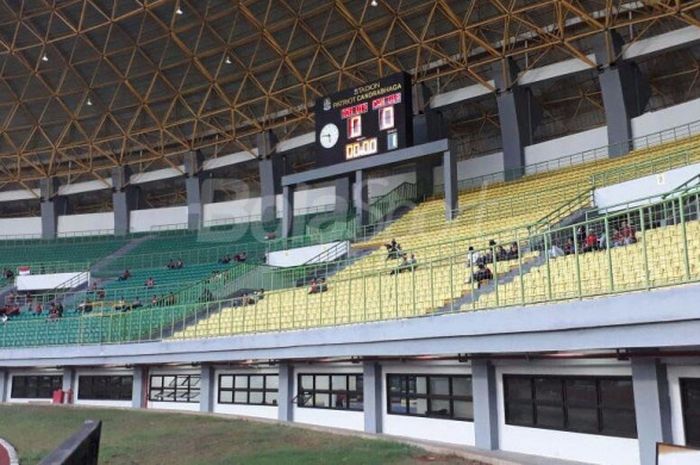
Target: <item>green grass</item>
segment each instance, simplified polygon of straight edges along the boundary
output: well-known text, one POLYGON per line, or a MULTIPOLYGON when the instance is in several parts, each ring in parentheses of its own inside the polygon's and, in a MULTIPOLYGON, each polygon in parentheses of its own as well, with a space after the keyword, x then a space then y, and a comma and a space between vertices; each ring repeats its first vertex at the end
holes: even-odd
POLYGON ((29 405, 0 405, 0 436, 10 441, 17 448, 22 465, 35 465, 54 448, 78 429, 86 419, 103 420, 103 425, 99 465, 324 465, 333 464, 356 465, 416 465, 428 462, 445 465, 478 465, 477 463, 450 456, 437 456, 409 446, 384 440, 372 440, 317 432, 289 426, 200 415, 120 410, 29 405))

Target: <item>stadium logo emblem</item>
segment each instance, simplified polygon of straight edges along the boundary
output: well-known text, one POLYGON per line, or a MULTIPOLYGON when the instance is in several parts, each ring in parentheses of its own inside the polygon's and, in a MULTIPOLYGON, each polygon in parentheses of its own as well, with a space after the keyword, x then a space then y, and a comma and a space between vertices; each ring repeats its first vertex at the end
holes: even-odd
POLYGON ((323 110, 326 111, 330 110, 331 108, 331 102, 330 98, 325 98, 323 101, 323 110))

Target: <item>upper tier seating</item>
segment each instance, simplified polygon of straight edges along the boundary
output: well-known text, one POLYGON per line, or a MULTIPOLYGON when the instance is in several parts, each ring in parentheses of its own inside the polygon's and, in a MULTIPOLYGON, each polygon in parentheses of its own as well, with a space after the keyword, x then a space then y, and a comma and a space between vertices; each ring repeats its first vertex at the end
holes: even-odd
MULTIPOLYGON (((436 311, 454 311, 454 302, 471 302, 462 309, 495 306, 494 295, 488 288, 475 291, 468 281, 472 269, 465 266, 467 246, 473 244, 477 249, 485 247, 489 239, 494 239, 507 247, 513 240, 518 243, 522 252, 519 260, 502 261, 488 266, 496 276, 495 283, 502 277, 504 283, 496 289, 507 289, 504 299, 512 298, 521 284, 512 282, 512 275, 523 270, 524 280, 532 280, 538 284, 527 285, 529 295, 542 296, 537 301, 575 297, 568 286, 543 293, 544 285, 533 276, 543 269, 537 262, 540 252, 527 241, 528 225, 540 219, 567 202, 582 200, 574 209, 589 206, 590 196, 578 197, 582 189, 590 189, 590 177, 635 163, 663 160, 673 153, 684 152, 689 161, 700 160, 700 137, 645 150, 626 157, 581 165, 549 174, 527 177, 517 182, 499 184, 482 190, 462 194, 460 201, 467 209, 455 220, 445 225, 443 201, 435 200, 423 203, 372 239, 357 247, 377 247, 375 251, 343 269, 327 280, 328 292, 309 294, 308 287, 267 292, 263 301, 241 307, 233 306, 176 334, 176 338, 186 338, 253 331, 278 330, 420 315, 436 311), (387 251, 380 245, 394 237, 402 244, 404 252, 417 254, 418 266, 414 271, 391 275, 389 271, 397 265, 395 260, 386 261, 387 251), (468 207, 470 203, 478 213, 476 222, 468 207)), ((580 255, 581 274, 592 277, 586 288, 606 292, 601 286, 599 265, 595 260, 601 252, 580 255)), ((639 270, 631 257, 612 261, 619 267, 620 281, 607 292, 615 292, 640 287, 628 277, 639 270)), ((667 273, 669 265, 654 261, 651 265, 661 271, 650 273, 650 287, 673 281, 679 276, 667 273)), ((641 246, 637 244, 611 250, 615 257, 635 253, 641 246)), ((571 274, 570 257, 557 259, 562 265, 558 272, 563 277, 571 274)), ((667 234, 660 229, 646 232, 653 238, 655 234, 667 234)))

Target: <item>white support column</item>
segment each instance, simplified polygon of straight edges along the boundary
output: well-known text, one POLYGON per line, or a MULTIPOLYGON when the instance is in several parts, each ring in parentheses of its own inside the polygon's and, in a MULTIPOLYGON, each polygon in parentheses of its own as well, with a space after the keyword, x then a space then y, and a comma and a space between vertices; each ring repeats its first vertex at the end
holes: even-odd
POLYGON ((635 411, 640 454, 640 465, 656 465, 656 442, 672 442, 671 413, 666 365, 656 359, 648 358, 636 358, 632 357, 631 361, 635 411))
POLYGON ((136 409, 146 408, 147 405, 146 400, 148 384, 148 369, 144 366, 135 366, 133 369, 132 403, 132 408, 138 408, 136 409))
POLYGON ((279 380, 278 403, 278 420, 286 422, 293 422, 294 403, 295 401, 294 386, 294 372, 293 365, 290 363, 282 360, 279 364, 279 380))
POLYGON ((3 403, 7 401, 8 394, 9 376, 10 378, 9 372, 5 369, 0 369, 0 403, 3 403))
POLYGON ((475 445, 479 448, 489 450, 497 450, 499 446, 498 429, 497 395, 495 369, 491 361, 478 359, 471 362, 472 372, 472 387, 475 437, 475 445))
POLYGON ((74 398, 76 390, 76 383, 77 377, 75 368, 71 367, 64 367, 63 370, 62 386, 62 390, 66 393, 70 392, 72 397, 66 397, 65 403, 74 403, 74 398))
POLYGON ((214 403, 216 398, 215 395, 216 384, 214 367, 209 364, 202 364, 201 367, 200 390, 200 411, 203 412, 209 413, 213 412, 214 403))
POLYGON ((383 412, 382 407, 383 396, 382 381, 382 371, 379 363, 369 361, 363 363, 363 376, 364 430, 368 433, 382 433, 382 416, 383 412))

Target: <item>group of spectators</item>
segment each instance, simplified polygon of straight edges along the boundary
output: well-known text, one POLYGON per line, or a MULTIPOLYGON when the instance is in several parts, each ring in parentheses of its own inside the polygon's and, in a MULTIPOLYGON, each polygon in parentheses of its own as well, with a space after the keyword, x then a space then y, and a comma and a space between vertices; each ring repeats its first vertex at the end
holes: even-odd
POLYGON ((325 278, 321 277, 322 278, 313 278, 310 283, 309 294, 315 294, 325 292, 329 289, 326 283, 325 278))
MULTIPOLYGON (((19 303, 15 302, 13 303, 8 303, 2 307, 0 307, 0 322, 4 323, 11 319, 11 318, 20 316, 22 312, 19 303)), ((62 302, 52 302, 49 304, 48 319, 50 321, 56 320, 63 317, 64 309, 62 302)), ((33 311, 35 316, 41 316, 44 312, 44 306, 40 303, 38 303, 33 308, 29 303, 27 311, 33 311)))
POLYGON ((605 233, 598 235, 593 227, 589 227, 579 226, 576 230, 575 238, 576 242, 571 237, 567 238, 561 246, 554 242, 550 248, 549 255, 553 258, 573 254, 578 250, 581 254, 611 248, 620 247, 637 243, 636 232, 635 228, 627 223, 627 221, 621 221, 618 228, 613 228, 609 240, 605 233))
POLYGON ((401 261, 389 274, 393 275, 401 273, 405 271, 414 271, 417 266, 417 259, 415 254, 408 255, 404 250, 403 252, 401 245, 393 238, 390 243, 383 244, 387 251, 386 261, 392 259, 401 261))
POLYGON ((13 279, 15 275, 13 270, 9 268, 4 268, 2 272, 2 277, 3 275, 4 279, 9 281, 9 280, 13 279))
POLYGON ((233 299, 233 307, 240 307, 250 305, 255 305, 256 303, 264 298, 264 289, 261 289, 250 292, 245 292, 241 295, 233 299))
POLYGON ((469 246, 466 262, 466 267, 469 269, 466 283, 476 283, 478 288, 485 282, 493 280, 493 273, 487 265, 500 261, 517 260, 520 255, 519 247, 517 242, 513 241, 507 249, 492 239, 489 241, 488 248, 485 252, 476 251, 473 246, 469 246))
POLYGON ((167 269, 180 269, 184 268, 184 263, 182 259, 178 258, 177 260, 171 259, 169 261, 166 266, 167 269))
POLYGON ((224 255, 223 257, 219 258, 218 263, 221 264, 230 264, 232 261, 237 262, 242 262, 240 263, 246 262, 247 258, 247 253, 244 251, 234 255, 233 257, 229 254, 224 255))

